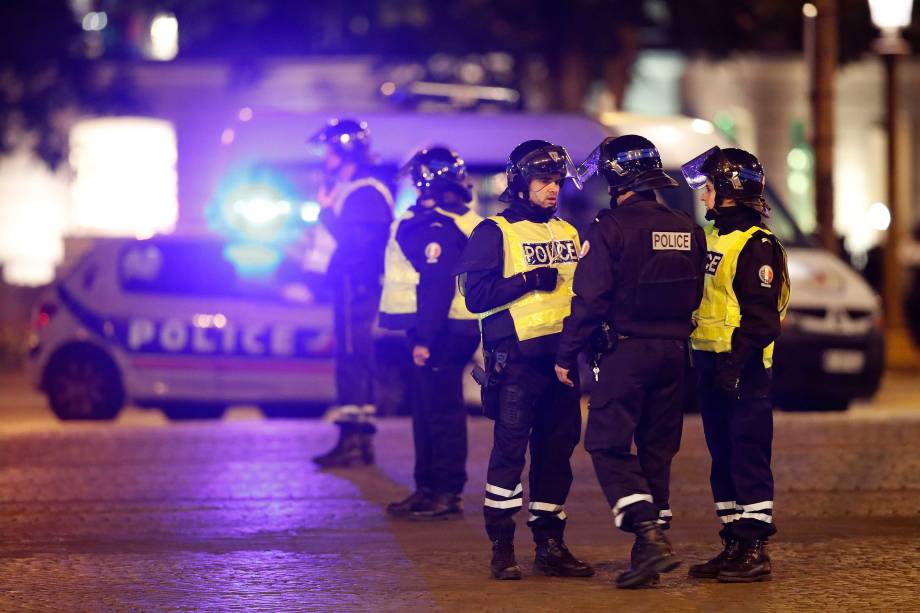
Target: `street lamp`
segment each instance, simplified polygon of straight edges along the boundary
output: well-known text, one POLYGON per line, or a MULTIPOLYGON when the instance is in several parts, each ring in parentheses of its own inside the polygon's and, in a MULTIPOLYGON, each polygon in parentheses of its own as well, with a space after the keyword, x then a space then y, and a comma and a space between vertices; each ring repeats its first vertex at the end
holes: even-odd
POLYGON ((891 218, 884 252, 883 293, 886 326, 889 338, 896 334, 903 334, 905 324, 898 240, 901 227, 903 223, 897 157, 898 118, 897 107, 897 65, 899 56, 909 53, 909 45, 901 36, 901 30, 910 26, 913 0, 869 0, 872 23, 881 31, 881 37, 875 42, 875 50, 882 56, 885 68, 885 120, 887 136, 887 157, 888 175, 887 179, 888 201, 891 218))

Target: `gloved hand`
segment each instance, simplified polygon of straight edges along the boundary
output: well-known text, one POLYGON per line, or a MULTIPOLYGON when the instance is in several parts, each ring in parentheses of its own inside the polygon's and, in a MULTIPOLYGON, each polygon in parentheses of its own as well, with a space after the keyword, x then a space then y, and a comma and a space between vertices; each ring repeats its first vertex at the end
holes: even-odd
POLYGON ((732 352, 716 353, 714 366, 715 370, 715 381, 717 386, 722 394, 733 399, 738 399, 740 396, 740 386, 741 368, 732 352))
POLYGON ((551 291, 555 289, 558 277, 558 269, 546 266, 541 267, 522 273, 525 280, 525 286, 528 290, 545 291, 551 291))

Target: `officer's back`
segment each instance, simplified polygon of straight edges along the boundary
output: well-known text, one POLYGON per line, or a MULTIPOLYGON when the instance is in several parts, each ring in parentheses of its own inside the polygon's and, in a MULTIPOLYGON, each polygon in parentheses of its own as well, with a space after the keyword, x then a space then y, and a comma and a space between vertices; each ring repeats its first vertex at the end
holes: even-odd
MULTIPOLYGON (((691 320, 688 316, 699 302, 702 294, 701 264, 705 257, 705 238, 703 232, 687 214, 675 211, 655 200, 653 192, 639 192, 598 216, 598 231, 608 245, 613 262, 614 286, 610 321, 618 334, 625 336, 660 338, 686 338, 691 330, 691 320)), ((584 279, 590 283, 595 279, 584 279)))

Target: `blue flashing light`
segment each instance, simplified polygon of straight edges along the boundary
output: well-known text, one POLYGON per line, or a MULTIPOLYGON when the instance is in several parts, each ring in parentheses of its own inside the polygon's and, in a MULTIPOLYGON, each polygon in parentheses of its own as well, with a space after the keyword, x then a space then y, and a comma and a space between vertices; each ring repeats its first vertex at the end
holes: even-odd
POLYGON ((295 188, 280 174, 262 169, 233 172, 224 180, 213 201, 209 206, 206 213, 210 227, 217 232, 232 239, 244 242, 256 242, 276 244, 285 244, 297 239, 303 227, 297 208, 291 203, 299 201, 300 197, 295 188))
POLYGON ((224 247, 223 254, 224 258, 231 263, 241 277, 247 278, 266 276, 274 272, 282 260, 282 253, 279 249, 259 243, 233 243, 224 247))
POLYGON ((315 224, 319 219, 321 208, 320 203, 313 201, 307 201, 302 204, 300 215, 302 221, 307 224, 315 224))

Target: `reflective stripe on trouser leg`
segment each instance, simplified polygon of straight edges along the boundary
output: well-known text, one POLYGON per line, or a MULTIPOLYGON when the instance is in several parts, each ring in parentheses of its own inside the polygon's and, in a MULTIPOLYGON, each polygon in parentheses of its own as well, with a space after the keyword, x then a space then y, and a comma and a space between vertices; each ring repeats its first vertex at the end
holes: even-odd
POLYGON ((528 519, 528 526, 534 522, 541 519, 554 519, 562 521, 566 520, 567 516, 564 510, 564 505, 559 505, 551 503, 539 502, 530 502, 528 506, 530 513, 528 519))
POLYGON ((715 504, 716 513, 722 524, 729 524, 741 517, 741 508, 737 505, 736 501, 717 501, 715 504))
POLYGON ((660 509, 658 515, 657 523, 664 529, 669 528, 673 516, 670 507, 666 509, 660 509))
POLYGON ((636 493, 621 498, 617 500, 612 510, 614 517, 616 527, 621 528, 624 526, 624 519, 629 507, 636 504, 642 503, 653 504, 653 499, 651 495, 642 493, 636 493))
POLYGON ((512 509, 514 513, 523 506, 523 489, 520 483, 512 490, 504 488, 487 483, 485 489, 486 495, 484 501, 484 506, 492 509, 503 510, 512 509))
POLYGON ((770 524, 773 522, 773 500, 757 502, 756 503, 740 505, 740 514, 736 519, 749 519, 759 521, 770 524))

